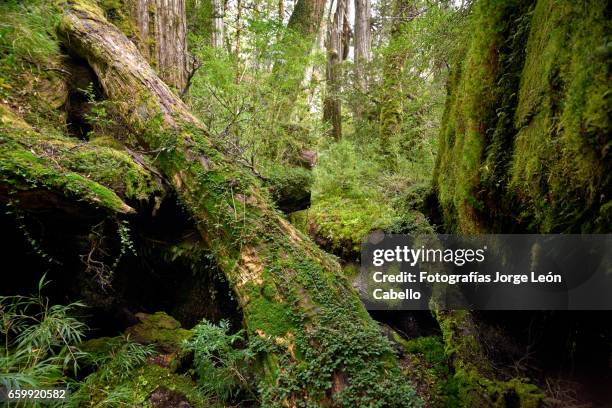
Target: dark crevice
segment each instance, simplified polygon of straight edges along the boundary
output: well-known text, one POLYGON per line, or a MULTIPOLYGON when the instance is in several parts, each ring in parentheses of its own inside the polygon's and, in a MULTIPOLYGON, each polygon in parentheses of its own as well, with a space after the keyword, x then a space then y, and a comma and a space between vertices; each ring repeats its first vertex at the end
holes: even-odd
POLYGON ((163 311, 176 318, 188 329, 203 318, 216 322, 222 319, 229 319, 234 329, 241 328, 242 315, 227 283, 201 245, 198 234, 190 220, 177 203, 175 197, 167 197, 154 217, 152 208, 140 210, 139 214, 126 220, 120 220, 82 204, 64 211, 61 202, 54 208, 20 210, 20 216, 16 217, 5 205, 1 206, 0 223, 6 242, 0 254, 9 266, 6 273, 15 274, 19 279, 4 279, 0 289, 0 295, 29 294, 35 293, 41 276, 46 273, 46 279, 50 281, 43 294, 51 299, 52 304, 63 304, 80 300, 88 306, 84 311, 85 320, 91 329, 90 337, 119 335, 126 327, 138 323, 135 314, 139 312, 151 313, 163 311), (124 247, 125 254, 120 257, 122 245, 118 230, 121 225, 126 226, 135 253, 124 247))
POLYGON ((91 100, 97 101, 103 99, 103 94, 102 89, 94 72, 89 66, 85 60, 74 57, 67 62, 66 66, 70 72, 69 91, 67 102, 64 106, 68 131, 72 136, 82 140, 88 140, 88 135, 94 129, 88 117, 92 112, 92 107, 91 100))

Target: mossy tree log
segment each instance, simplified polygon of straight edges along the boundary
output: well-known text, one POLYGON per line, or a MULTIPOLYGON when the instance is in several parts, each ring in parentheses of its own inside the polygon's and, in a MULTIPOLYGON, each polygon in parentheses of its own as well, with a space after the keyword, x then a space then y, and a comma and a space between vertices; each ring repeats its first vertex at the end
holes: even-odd
POLYGON ((103 13, 91 3, 79 1, 64 5, 59 32, 67 48, 87 60, 97 75, 107 97, 111 99, 130 129, 140 137, 142 145, 157 158, 156 165, 171 183, 197 225, 203 239, 232 286, 243 309, 245 325, 252 340, 261 342, 262 404, 295 406, 307 403, 323 406, 418 406, 413 390, 402 376, 391 347, 367 313, 348 281, 342 274, 339 265, 289 224, 272 205, 258 181, 249 171, 238 166, 217 147, 207 131, 165 83, 161 81, 128 38, 105 19, 103 13))
POLYGON ((0 202, 18 201, 20 208, 66 207, 68 203, 72 204, 80 202, 118 214, 130 214, 136 212, 128 203, 144 202, 162 194, 162 181, 141 164, 132 159, 128 152, 110 147, 88 144, 60 134, 43 134, 19 117, 6 105, 0 104, 0 202))

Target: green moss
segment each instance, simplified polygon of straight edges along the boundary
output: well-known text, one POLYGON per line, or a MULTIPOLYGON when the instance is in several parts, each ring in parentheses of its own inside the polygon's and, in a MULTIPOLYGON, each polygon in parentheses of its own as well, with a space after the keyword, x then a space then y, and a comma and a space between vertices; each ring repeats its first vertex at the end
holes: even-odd
POLYGON ((441 338, 436 336, 420 337, 414 339, 406 340, 393 330, 391 333, 393 341, 399 344, 403 351, 402 365, 405 375, 413 381, 428 406, 436 408, 454 408, 460 406, 456 382, 453 377, 447 357, 444 350, 444 344, 441 338))
POLYGON ((150 406, 148 401, 152 394, 160 387, 177 393, 193 407, 206 408, 220 406, 212 399, 207 397, 200 393, 197 386, 189 376, 172 373, 169 369, 153 364, 146 364, 134 369, 128 379, 123 381, 115 381, 111 378, 106 382, 97 377, 89 376, 86 383, 88 392, 85 399, 79 402, 79 406, 87 407, 106 406, 150 406))
POLYGON ((245 306, 243 311, 249 315, 247 326, 250 330, 259 330, 269 336, 276 337, 283 337, 295 330, 291 320, 290 308, 284 303, 274 299, 276 290, 270 286, 266 286, 260 287, 252 285, 251 289, 246 292, 253 295, 245 306), (260 293, 254 293, 255 291, 260 293))
POLYGON ((498 381, 487 379, 475 371, 458 370, 454 375, 453 380, 459 392, 459 401, 461 401, 461 407, 465 407, 484 406, 498 408, 511 408, 515 407, 526 408, 540 408, 544 406, 544 401, 545 395, 538 387, 522 379, 516 378, 509 381, 498 381))
POLYGON ((85 352, 95 354, 108 354, 113 348, 118 338, 103 337, 91 339, 83 342, 79 345, 80 349, 85 352))
POLYGON ((302 210, 293 212, 288 215, 288 218, 292 225, 304 234, 306 235, 309 233, 308 228, 308 209, 302 210))
POLYGON ((482 406, 501 408, 519 407, 524 408, 535 408, 543 406, 544 393, 527 379, 516 378, 506 381, 497 379, 495 370, 482 349, 481 344, 477 337, 478 333, 477 327, 473 324, 470 312, 462 309, 462 311, 440 311, 436 312, 444 340, 444 352, 454 369, 454 373, 445 386, 458 396, 459 406, 463 407, 482 406))
POLYGON ((99 0, 99 6, 103 9, 107 19, 113 23, 118 28, 127 36, 132 38, 137 35, 138 30, 134 24, 134 20, 132 19, 128 2, 125 0, 99 0))
POLYGON ((201 394, 192 379, 184 375, 171 374, 167 369, 149 363, 136 372, 131 381, 125 384, 129 388, 133 389, 136 394, 141 396, 141 400, 148 397, 154 390, 161 386, 184 395, 191 405, 195 407, 213 407, 217 405, 212 401, 201 394))
POLYGON ((161 351, 168 353, 178 353, 181 351, 183 342, 191 337, 192 333, 188 330, 182 328, 179 322, 170 316, 163 312, 157 312, 153 315, 142 313, 137 315, 141 322, 127 329, 126 333, 130 335, 132 339, 141 344, 153 344, 161 351))
MULTIPOLYGON (((298 405, 324 403, 343 407, 368 406, 414 407, 420 405, 420 401, 402 375, 390 344, 382 337, 378 327, 370 317, 338 265, 302 235, 295 231, 273 207, 267 194, 249 170, 235 164, 215 147, 211 135, 198 125, 190 124, 188 115, 176 108, 178 124, 171 129, 159 114, 159 98, 144 86, 128 95, 121 92, 121 84, 113 81, 114 75, 109 75, 107 85, 133 131, 139 133, 149 150, 158 151, 156 165, 175 187, 181 202, 191 214, 215 260, 230 282, 245 312, 252 304, 261 318, 266 311, 290 310, 275 315, 287 325, 281 330, 293 326, 296 330, 281 338, 272 338, 257 326, 267 327, 265 318, 252 323, 250 313, 243 313, 251 341, 260 340, 265 343, 261 349, 261 382, 262 406, 278 406, 289 402, 298 405), (339 380, 346 385, 342 390, 332 391, 339 380), (179 122, 181 117, 188 123, 179 122)), ((86 49, 79 50, 89 60, 96 61, 96 50, 86 49)), ((65 19, 64 30, 69 31, 70 22, 65 19)), ((108 67, 98 66, 103 72, 108 67)))
POLYGON ((270 193, 273 200, 280 208, 292 206, 292 203, 296 203, 309 202, 311 189, 313 178, 311 171, 302 167, 282 166, 275 166, 266 173, 267 180, 266 183, 269 187, 270 193))
POLYGON ((135 211, 126 204, 111 190, 76 173, 59 171, 29 151, 21 149, 9 148, 8 144, 3 143, 0 147, 0 181, 8 186, 12 191, 44 189, 58 192, 77 201, 81 200, 102 208, 121 213, 129 213, 135 211))
POLYGON ((612 53, 606 35, 610 29, 604 3, 593 2, 583 6, 572 2, 557 3, 541 0, 533 13, 533 27, 527 45, 525 67, 522 74, 516 118, 517 133, 514 160, 510 169, 511 181, 509 191, 520 204, 524 220, 533 228, 545 232, 609 232, 609 225, 598 221, 600 211, 609 201, 611 182, 609 153, 611 104, 609 90, 609 71, 612 53))
POLYGON ((440 136, 440 147, 435 176, 435 184, 448 230, 468 232, 490 231, 517 232, 607 232, 610 226, 602 223, 601 210, 609 200, 611 174, 608 154, 611 103, 608 91, 610 56, 606 33, 609 28, 604 4, 600 2, 581 3, 544 0, 529 2, 482 0, 476 4, 469 31, 473 39, 469 42, 449 81, 449 93, 440 136))
POLYGON ((316 240, 330 251, 347 259, 351 259, 359 253, 362 242, 369 233, 378 229, 389 229, 394 223, 393 211, 386 203, 369 200, 356 200, 348 198, 337 198, 332 200, 318 201, 308 210, 308 218, 309 232, 314 235, 316 240))
POLYGON ((7 108, 0 104, 0 154, 1 160, 0 171, 4 183, 15 189, 32 189, 43 188, 58 192, 72 198, 83 201, 117 212, 133 212, 132 208, 125 203, 120 196, 133 200, 148 200, 154 195, 161 193, 161 183, 147 170, 135 162, 126 152, 106 147, 92 146, 58 134, 41 134, 36 132, 25 122, 15 115, 7 108))

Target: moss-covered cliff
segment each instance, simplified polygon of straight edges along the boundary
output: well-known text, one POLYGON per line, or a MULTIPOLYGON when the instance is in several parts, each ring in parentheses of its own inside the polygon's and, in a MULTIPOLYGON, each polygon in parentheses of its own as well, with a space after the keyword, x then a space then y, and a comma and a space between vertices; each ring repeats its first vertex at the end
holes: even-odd
POLYGON ((464 232, 606 232, 612 220, 610 151, 610 94, 609 90, 611 45, 610 40, 610 10, 603 1, 505 1, 486 0, 475 4, 464 52, 449 81, 447 105, 440 134, 440 146, 434 181, 447 230, 464 232))

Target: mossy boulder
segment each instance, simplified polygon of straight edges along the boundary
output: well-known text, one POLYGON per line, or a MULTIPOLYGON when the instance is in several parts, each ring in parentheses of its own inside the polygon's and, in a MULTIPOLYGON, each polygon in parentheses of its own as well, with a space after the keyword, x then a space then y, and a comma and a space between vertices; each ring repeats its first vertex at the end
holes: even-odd
POLYGON ((141 322, 126 329, 126 333, 135 341, 142 344, 154 344, 160 352, 170 354, 180 354, 183 341, 191 337, 192 332, 182 328, 180 323, 172 317, 163 312, 157 312, 153 314, 137 313, 136 316, 141 322))
POLYGON ((186 406, 206 408, 217 406, 214 402, 205 397, 199 392, 196 384, 189 376, 172 373, 169 369, 152 364, 148 364, 135 371, 133 377, 125 384, 135 395, 135 400, 144 406, 159 407, 177 407, 186 406))
POLYGON ((95 373, 86 379, 84 388, 78 391, 74 397, 82 407, 116 406, 147 407, 151 408, 174 407, 192 407, 205 408, 218 406, 214 400, 203 395, 199 390, 195 382, 187 375, 173 373, 170 369, 149 363, 133 369, 122 381, 112 377, 104 380, 95 373))
POLYGON ((279 209, 285 213, 289 213, 303 210, 310 205, 311 193, 311 189, 313 178, 311 171, 303 167, 277 166, 266 174, 267 179, 266 183, 270 192, 271 197, 279 209))
POLYGON ((116 344, 119 339, 118 337, 106 337, 101 337, 87 340, 81 343, 79 347, 84 352, 92 354, 108 354, 112 351, 116 344))

